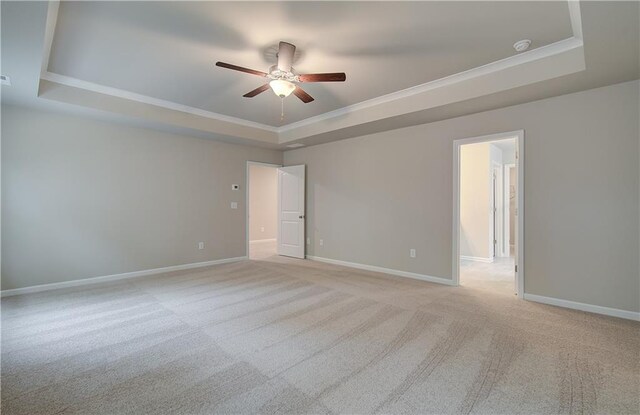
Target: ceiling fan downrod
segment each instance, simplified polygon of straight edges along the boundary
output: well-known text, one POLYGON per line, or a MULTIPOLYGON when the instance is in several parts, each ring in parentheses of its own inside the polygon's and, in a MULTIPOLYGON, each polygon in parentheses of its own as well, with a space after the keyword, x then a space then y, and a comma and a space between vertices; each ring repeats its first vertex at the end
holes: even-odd
POLYGON ((280 120, 281 122, 284 121, 284 97, 281 97, 281 118, 280 120))

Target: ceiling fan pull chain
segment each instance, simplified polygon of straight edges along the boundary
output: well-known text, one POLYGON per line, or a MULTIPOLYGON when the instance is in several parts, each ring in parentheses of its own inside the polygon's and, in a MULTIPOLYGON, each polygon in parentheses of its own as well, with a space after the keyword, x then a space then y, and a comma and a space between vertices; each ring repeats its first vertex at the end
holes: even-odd
POLYGON ((281 98, 281 121, 285 120, 284 119, 284 98, 281 98))

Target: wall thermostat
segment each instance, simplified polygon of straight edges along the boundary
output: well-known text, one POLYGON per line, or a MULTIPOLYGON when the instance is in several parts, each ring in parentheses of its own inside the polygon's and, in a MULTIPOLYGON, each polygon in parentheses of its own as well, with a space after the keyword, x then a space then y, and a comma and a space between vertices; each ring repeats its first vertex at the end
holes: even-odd
POLYGON ((232 184, 232 190, 239 190, 240 186, 237 184, 232 184))

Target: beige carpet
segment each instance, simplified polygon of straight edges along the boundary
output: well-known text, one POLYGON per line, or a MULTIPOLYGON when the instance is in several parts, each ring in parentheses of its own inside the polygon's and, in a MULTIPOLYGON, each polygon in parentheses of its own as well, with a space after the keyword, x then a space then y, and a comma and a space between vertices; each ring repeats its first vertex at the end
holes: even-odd
POLYGON ((121 282, 33 294, 2 299, 2 414, 46 414, 285 413, 473 413, 496 414, 531 413, 639 413, 640 324, 527 302, 473 288, 445 286, 311 262, 272 257, 259 261, 248 261, 121 282))

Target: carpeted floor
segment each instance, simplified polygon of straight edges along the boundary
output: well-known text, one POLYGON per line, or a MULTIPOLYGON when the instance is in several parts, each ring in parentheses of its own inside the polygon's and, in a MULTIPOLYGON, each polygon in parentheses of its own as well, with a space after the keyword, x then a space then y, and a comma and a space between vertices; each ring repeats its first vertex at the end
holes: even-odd
POLYGON ((2 298, 2 414, 248 413, 473 413, 496 414, 531 413, 639 413, 640 324, 527 302, 469 287, 451 287, 306 261, 272 257, 257 261, 247 261, 120 282, 2 298))

